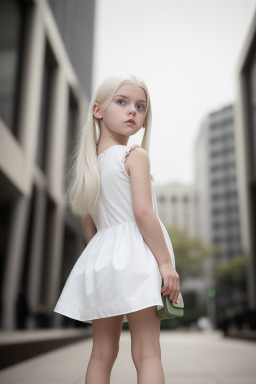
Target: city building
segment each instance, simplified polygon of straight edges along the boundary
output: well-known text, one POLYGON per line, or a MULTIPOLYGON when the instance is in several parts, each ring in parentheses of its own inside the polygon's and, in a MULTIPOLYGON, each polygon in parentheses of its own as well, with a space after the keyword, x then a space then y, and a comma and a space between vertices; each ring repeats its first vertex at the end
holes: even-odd
POLYGON ((1 236, 0 261, 1 265, 0 280, 1 325, 2 329, 33 328, 39 327, 38 318, 50 319, 48 323, 52 327, 65 325, 68 319, 52 312, 71 267, 85 245, 82 220, 69 213, 65 204, 65 186, 70 157, 73 150, 78 132, 84 123, 91 93, 93 35, 94 23, 94 0, 85 1, 39 0, 1 0, 0 5, 0 190, 0 203, 1 213, 0 226, 1 236))
MULTIPOLYGON (((256 308, 256 11, 252 19, 237 66, 237 97, 236 120, 236 136, 238 163, 238 172, 239 196, 241 215, 241 224, 242 246, 248 258, 247 269, 247 284, 248 306, 255 314, 256 308)), ((256 325, 254 319, 254 330, 256 325)))
POLYGON ((206 246, 214 246, 220 248, 215 256, 215 260, 227 260, 234 255, 241 253, 241 241, 237 175, 237 166, 234 123, 234 107, 230 105, 217 111, 210 113, 203 121, 196 140, 195 151, 195 182, 199 198, 200 234, 201 239, 206 246))
MULTIPOLYGON (((204 292, 208 292, 212 289, 216 290, 215 272, 214 274, 215 266, 220 262, 227 261, 235 255, 241 254, 242 250, 240 226, 240 217, 238 193, 236 142, 234 124, 234 108, 231 104, 209 114, 203 120, 196 139, 194 153, 195 175, 195 183, 199 201, 199 236, 202 242, 206 247, 215 249, 214 256, 204 261, 204 292)), ((207 313, 213 324, 217 325, 217 303, 214 296, 210 296, 205 298, 206 307, 207 313)))
POLYGON ((165 226, 170 227, 175 227, 182 231, 187 236, 191 238, 197 237, 199 234, 199 226, 198 201, 195 186, 176 183, 170 183, 162 185, 161 184, 154 186, 158 207, 158 214, 165 226))

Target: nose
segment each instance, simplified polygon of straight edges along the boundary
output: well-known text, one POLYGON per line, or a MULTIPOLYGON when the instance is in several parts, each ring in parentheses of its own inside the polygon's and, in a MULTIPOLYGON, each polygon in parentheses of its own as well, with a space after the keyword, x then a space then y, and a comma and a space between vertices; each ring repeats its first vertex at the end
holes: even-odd
POLYGON ((136 110, 135 106, 131 106, 129 110, 129 114, 133 114, 133 116, 136 112, 136 110))

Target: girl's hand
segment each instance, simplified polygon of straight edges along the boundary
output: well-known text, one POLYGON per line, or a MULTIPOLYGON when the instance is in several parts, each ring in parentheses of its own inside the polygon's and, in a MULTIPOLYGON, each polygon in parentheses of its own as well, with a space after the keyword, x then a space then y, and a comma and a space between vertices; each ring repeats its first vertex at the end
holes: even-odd
POLYGON ((179 276, 172 264, 172 262, 170 261, 159 266, 159 270, 164 282, 164 284, 161 290, 161 293, 165 296, 169 295, 169 297, 170 301, 175 300, 173 301, 177 303, 178 296, 180 292, 180 285, 179 276))

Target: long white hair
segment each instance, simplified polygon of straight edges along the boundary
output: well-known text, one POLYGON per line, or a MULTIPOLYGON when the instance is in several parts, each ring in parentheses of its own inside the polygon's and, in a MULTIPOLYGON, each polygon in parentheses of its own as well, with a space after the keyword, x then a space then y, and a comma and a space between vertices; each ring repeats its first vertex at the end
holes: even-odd
POLYGON ((145 129, 140 146, 149 153, 150 136, 151 132, 152 115, 150 97, 146 84, 140 79, 131 74, 120 74, 109 77, 100 84, 91 101, 88 112, 86 123, 80 131, 78 136, 71 160, 71 167, 67 176, 68 182, 65 199, 68 204, 69 202, 72 212, 84 218, 94 210, 100 191, 100 174, 96 148, 100 135, 100 131, 99 120, 93 116, 93 108, 95 103, 99 104, 103 111, 107 109, 115 94, 118 88, 122 85, 129 83, 137 85, 145 90, 147 102, 143 128, 145 129))

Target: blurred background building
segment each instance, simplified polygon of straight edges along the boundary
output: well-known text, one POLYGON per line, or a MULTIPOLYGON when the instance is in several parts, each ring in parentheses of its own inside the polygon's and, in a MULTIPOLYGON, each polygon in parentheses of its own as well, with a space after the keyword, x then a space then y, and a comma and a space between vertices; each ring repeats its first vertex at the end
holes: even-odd
MULTIPOLYGON (((211 113, 205 117, 201 125, 195 144, 195 149, 194 153, 195 159, 195 183, 199 199, 200 230, 199 231, 202 242, 209 247, 215 247, 216 251, 213 258, 209 259, 204 262, 204 269, 205 291, 211 287, 216 287, 215 272, 215 267, 219 262, 226 261, 242 252, 241 241, 238 196, 237 171, 237 155, 235 138, 234 119, 234 109, 232 105, 229 105, 211 113)), ((210 298, 207 302, 207 311, 213 322, 216 324, 216 298, 210 298)))
MULTIPOLYGON (((250 309, 256 311, 256 11, 254 17, 249 29, 248 33, 237 67, 237 97, 236 120, 236 132, 238 156, 238 173, 239 195, 241 215, 241 231, 243 248, 246 253, 248 258, 247 269, 247 285, 248 305, 250 309)), ((256 325, 256 314, 254 320, 256 325)))
POLYGON ((210 246, 212 245, 220 247, 219 253, 214 257, 218 260, 226 260, 233 255, 241 252, 241 246, 240 225, 238 201, 237 168, 237 158, 235 145, 234 122, 234 113, 233 106, 227 106, 218 111, 213 112, 204 119, 197 138, 195 148, 195 181, 200 203, 199 213, 200 217, 200 237, 205 244, 210 246))
POLYGON ((195 237, 199 235, 199 224, 198 199, 195 188, 194 186, 177 183, 169 183, 162 185, 156 185, 155 192, 158 204, 158 213, 165 226, 174 226, 180 229, 183 233, 189 237, 195 237))
POLYGON ((54 306, 71 268, 85 245, 82 221, 70 214, 65 206, 65 180, 71 155, 79 129, 84 122, 91 94, 92 60, 94 25, 94 1, 42 0, 1 0, 0 5, 0 194, 1 217, 0 222, 0 283, 1 325, 2 329, 31 328, 65 325, 68 319, 53 313, 54 306))

